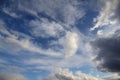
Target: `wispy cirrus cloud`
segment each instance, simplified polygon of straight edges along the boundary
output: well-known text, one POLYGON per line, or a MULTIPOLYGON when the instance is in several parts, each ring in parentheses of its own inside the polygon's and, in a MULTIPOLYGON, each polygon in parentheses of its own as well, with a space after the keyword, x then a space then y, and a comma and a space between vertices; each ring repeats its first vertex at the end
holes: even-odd
POLYGON ((90 29, 92 31, 96 29, 96 28, 100 28, 104 26, 113 25, 119 22, 119 13, 118 15, 119 11, 119 2, 120 4, 119 0, 113 0, 115 1, 109 0, 105 0, 107 1, 103 1, 103 7, 101 7, 101 11, 99 12, 99 16, 96 17, 98 18, 94 18, 95 25, 90 29), (115 6, 110 6, 113 5, 115 6))

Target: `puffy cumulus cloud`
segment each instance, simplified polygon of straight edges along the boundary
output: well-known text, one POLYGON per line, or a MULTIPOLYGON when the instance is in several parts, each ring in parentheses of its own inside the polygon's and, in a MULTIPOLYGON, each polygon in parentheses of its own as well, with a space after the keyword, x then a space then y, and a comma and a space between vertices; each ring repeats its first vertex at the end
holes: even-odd
POLYGON ((120 42, 120 30, 116 30, 118 31, 115 31, 113 35, 106 37, 97 38, 96 40, 92 42, 93 49, 96 56, 95 60, 97 64, 98 69, 102 70, 103 71, 118 72, 120 72, 120 61, 119 57, 120 59, 120 53, 119 55, 120 51, 120 44, 119 46, 120 42))
POLYGON ((7 73, 3 72, 1 73, 0 74, 0 80, 26 80, 28 79, 23 76, 24 75, 13 73, 7 73))
POLYGON ((52 74, 48 77, 43 80, 102 80, 102 79, 95 77, 94 77, 91 75, 86 74, 79 71, 74 74, 70 71, 68 70, 70 69, 60 69, 62 68, 55 70, 53 74, 52 74))
POLYGON ((89 30, 95 30, 95 29, 100 27, 109 25, 113 25, 119 22, 119 15, 120 17, 119 12, 120 14, 119 7, 120 1, 118 0, 113 0, 115 1, 111 0, 108 0, 104 1, 102 0, 103 4, 105 6, 102 7, 100 12, 98 16, 96 17, 98 18, 94 18, 95 25, 89 30), (114 6, 111 6, 112 5, 114 6))

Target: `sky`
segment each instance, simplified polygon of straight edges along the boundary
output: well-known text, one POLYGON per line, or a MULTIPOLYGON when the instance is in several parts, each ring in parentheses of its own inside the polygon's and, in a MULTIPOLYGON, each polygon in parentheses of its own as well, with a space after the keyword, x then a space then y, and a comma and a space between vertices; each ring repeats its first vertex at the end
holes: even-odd
POLYGON ((120 80, 120 0, 0 0, 0 80, 120 80))

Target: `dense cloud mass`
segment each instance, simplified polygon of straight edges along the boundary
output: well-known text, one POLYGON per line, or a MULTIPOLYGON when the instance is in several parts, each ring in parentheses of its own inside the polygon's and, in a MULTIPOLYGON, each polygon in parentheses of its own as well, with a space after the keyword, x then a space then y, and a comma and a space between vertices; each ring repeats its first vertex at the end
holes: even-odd
POLYGON ((0 73, 0 80, 27 80, 24 76, 20 74, 10 73, 0 73))
POLYGON ((98 65, 98 69, 102 70, 103 71, 119 72, 120 72, 120 34, 119 36, 120 32, 119 30, 118 30, 114 33, 115 34, 110 37, 103 38, 99 38, 92 42, 94 49, 98 50, 97 51, 97 55, 96 59, 95 59, 98 65))

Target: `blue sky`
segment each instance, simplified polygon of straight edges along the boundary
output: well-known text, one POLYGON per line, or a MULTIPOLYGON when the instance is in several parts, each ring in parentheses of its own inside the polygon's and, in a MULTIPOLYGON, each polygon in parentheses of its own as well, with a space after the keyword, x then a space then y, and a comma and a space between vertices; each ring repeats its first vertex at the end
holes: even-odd
POLYGON ((118 0, 1 0, 0 3, 0 80, 116 80, 120 79, 119 72, 120 74, 120 62, 119 58, 120 48, 119 43, 120 45, 120 28, 119 30, 120 22, 120 1, 118 0))

